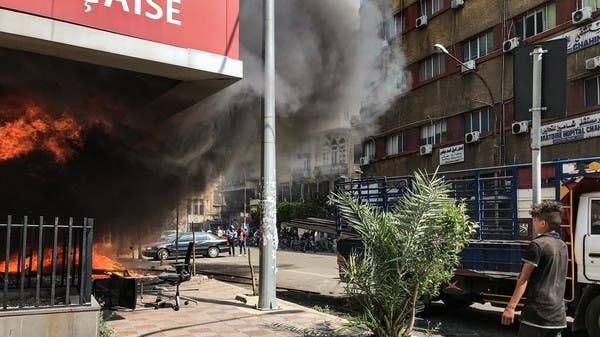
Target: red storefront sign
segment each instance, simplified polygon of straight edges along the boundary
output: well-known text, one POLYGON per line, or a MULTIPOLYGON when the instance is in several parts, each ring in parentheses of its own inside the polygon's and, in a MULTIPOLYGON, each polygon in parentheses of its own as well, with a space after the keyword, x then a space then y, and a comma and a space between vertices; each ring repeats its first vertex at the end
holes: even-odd
POLYGON ((239 59, 239 0, 0 0, 0 7, 81 25, 161 43, 224 55, 235 59, 239 59))

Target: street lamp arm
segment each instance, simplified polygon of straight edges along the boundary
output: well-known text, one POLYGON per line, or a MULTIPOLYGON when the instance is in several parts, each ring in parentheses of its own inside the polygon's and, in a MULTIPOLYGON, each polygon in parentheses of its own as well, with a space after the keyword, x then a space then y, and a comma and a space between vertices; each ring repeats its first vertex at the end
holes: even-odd
MULTIPOLYGON (((467 69, 470 69, 470 66, 453 55, 442 45, 441 44, 437 44, 433 46, 442 53, 447 55, 448 56, 461 66, 467 69)), ((488 84, 482 76, 477 73, 475 69, 474 70, 473 74, 474 73, 482 82, 486 88, 490 97, 491 102, 488 105, 493 108, 495 102, 493 96, 492 92, 488 84)))
POLYGON ((464 62, 463 62, 459 59, 450 53, 448 52, 444 54, 448 55, 451 58, 461 66, 462 66, 468 69, 469 68, 471 68, 464 62))
MULTIPOLYGON (((504 114, 501 115, 500 122, 500 145, 498 148, 500 161, 504 164, 504 148, 505 144, 504 125, 504 114)), ((485 79, 478 73, 476 69, 474 69, 473 74, 477 76, 487 89, 490 98, 490 102, 488 105, 494 112, 494 106, 495 102, 492 91, 489 85, 485 79)), ((435 44, 434 47, 437 50, 447 55, 460 65, 470 70, 470 67, 453 55, 441 44, 435 44)))
POLYGON ((490 103, 488 104, 493 110, 495 102, 492 91, 486 80, 478 73, 475 71, 472 73, 475 75, 479 78, 486 88, 490 97, 490 103))

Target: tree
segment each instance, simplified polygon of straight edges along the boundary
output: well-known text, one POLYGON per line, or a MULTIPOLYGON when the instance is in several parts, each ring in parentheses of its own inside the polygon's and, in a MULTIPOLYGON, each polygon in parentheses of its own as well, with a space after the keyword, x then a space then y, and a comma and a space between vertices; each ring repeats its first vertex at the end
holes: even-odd
MULTIPOLYGON (((321 198, 322 199, 310 199, 303 202, 277 202, 277 221, 278 231, 281 223, 301 218, 314 217, 326 219, 330 219, 334 218, 335 210, 329 205, 325 199, 321 198)), ((261 207, 257 206, 251 209, 251 214, 253 223, 260 223, 260 217, 261 207)))
POLYGON ((472 236, 475 225, 468 220, 464 203, 449 197, 449 189, 442 179, 434 175, 430 177, 421 172, 415 172, 412 189, 408 190, 392 211, 386 212, 359 201, 346 192, 330 194, 330 202, 338 207, 342 217, 354 229, 364 246, 364 250, 360 255, 355 253, 351 254, 343 271, 347 276, 346 292, 357 301, 362 310, 356 321, 369 327, 376 336, 383 337, 410 336, 414 326, 416 310, 419 299, 426 295, 435 296, 441 285, 449 281, 459 262, 458 255, 472 236))

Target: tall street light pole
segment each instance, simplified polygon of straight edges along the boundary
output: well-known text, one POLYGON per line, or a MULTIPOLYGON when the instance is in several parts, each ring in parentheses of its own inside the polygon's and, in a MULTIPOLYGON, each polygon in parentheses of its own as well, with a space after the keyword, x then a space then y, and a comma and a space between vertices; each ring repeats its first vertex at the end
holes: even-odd
POLYGON ((276 253, 278 242, 276 223, 276 129, 275 106, 275 59, 274 0, 264 0, 264 93, 263 118, 264 124, 263 147, 263 188, 262 237, 260 256, 260 280, 258 309, 263 310, 273 310, 278 309, 276 295, 276 275, 277 271, 276 260, 276 253))
MULTIPOLYGON (((504 120, 501 116, 500 137, 500 143, 498 158, 501 165, 504 165, 504 150, 505 146, 504 129, 504 120)), ((458 64, 463 67, 469 69, 470 67, 466 64, 450 53, 443 45, 439 44, 435 44, 434 47, 437 51, 447 55, 452 59, 458 64)), ((478 73, 476 71, 472 71, 474 75, 479 78, 484 85, 490 97, 490 101, 488 105, 491 109, 492 112, 494 112, 494 105, 495 103, 492 91, 486 80, 478 73)))
POLYGON ((548 52, 540 46, 537 46, 530 55, 533 57, 533 77, 532 100, 532 106, 531 110, 532 116, 531 144, 532 156, 532 200, 535 205, 541 202, 541 124, 541 112, 547 108, 542 107, 542 69, 543 55, 548 52))

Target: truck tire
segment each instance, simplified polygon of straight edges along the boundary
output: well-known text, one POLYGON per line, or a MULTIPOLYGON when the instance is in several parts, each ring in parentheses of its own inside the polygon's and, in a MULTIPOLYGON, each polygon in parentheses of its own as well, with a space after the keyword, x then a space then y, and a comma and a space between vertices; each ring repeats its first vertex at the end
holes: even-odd
POLYGON ((586 309, 585 317, 585 321, 586 329, 590 337, 600 337, 600 296, 597 296, 589 303, 586 309))

